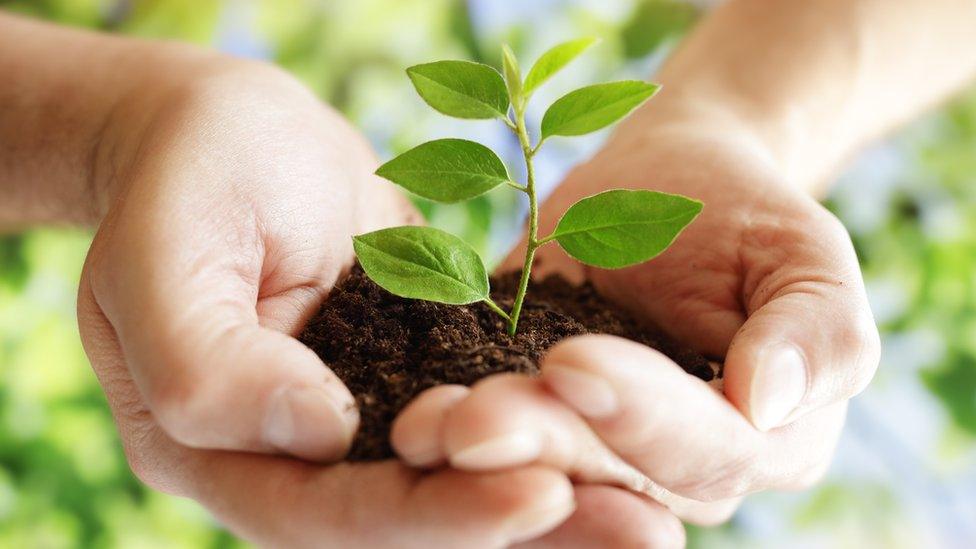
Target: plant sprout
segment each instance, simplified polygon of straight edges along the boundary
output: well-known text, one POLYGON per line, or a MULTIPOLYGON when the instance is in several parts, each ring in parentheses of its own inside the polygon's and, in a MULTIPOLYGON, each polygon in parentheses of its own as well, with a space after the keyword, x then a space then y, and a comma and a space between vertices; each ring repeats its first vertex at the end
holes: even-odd
POLYGON ((441 61, 409 67, 406 72, 423 101, 442 114, 465 119, 498 119, 511 129, 519 141, 525 164, 525 183, 513 182, 504 163, 487 146, 465 139, 441 139, 424 143, 383 164, 375 173, 420 196, 441 203, 454 203, 474 198, 502 184, 528 196, 527 245, 521 274, 511 310, 507 312, 490 298, 488 272, 476 251, 459 237, 435 228, 416 226, 393 227, 353 237, 355 252, 367 276, 394 295, 458 305, 483 302, 506 320, 509 335, 515 335, 529 282, 534 256, 539 247, 555 242, 571 256, 585 264, 611 270, 641 263, 661 254, 702 209, 702 203, 685 197, 647 190, 610 190, 579 200, 566 211, 551 234, 538 237, 538 203, 533 158, 550 137, 584 135, 617 122, 656 93, 660 86, 642 81, 621 81, 586 86, 557 99, 543 115, 539 140, 533 145, 525 120, 526 105, 536 89, 595 42, 586 37, 555 46, 540 57, 523 80, 515 55, 504 45, 502 54, 504 76, 488 65, 465 61, 441 61))

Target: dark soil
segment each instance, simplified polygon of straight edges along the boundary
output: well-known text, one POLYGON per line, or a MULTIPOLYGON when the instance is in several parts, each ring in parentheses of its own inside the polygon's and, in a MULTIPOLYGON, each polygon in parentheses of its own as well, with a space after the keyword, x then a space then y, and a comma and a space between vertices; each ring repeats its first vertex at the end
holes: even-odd
MULTIPOLYGON (((659 328, 638 323, 632 316, 600 297, 592 285, 574 286, 561 277, 552 276, 530 285, 516 336, 508 337, 504 321, 484 304, 453 306, 396 297, 373 283, 358 266, 332 290, 318 315, 308 325, 300 339, 328 363, 356 397, 362 421, 348 459, 356 462, 393 457, 389 441, 390 424, 398 413, 415 395, 432 386, 449 383, 469 385, 490 374, 506 371, 537 375, 539 358, 554 344, 567 337, 590 333, 612 334, 641 342, 663 352, 689 373, 709 382, 715 375, 706 358, 664 335, 659 328)), ((508 311, 517 283, 517 273, 492 279, 493 300, 508 311)))

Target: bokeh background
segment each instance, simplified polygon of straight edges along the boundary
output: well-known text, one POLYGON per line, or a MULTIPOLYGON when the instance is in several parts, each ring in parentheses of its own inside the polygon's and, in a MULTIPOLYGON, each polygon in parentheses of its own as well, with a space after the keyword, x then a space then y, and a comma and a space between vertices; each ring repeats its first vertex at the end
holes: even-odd
MULTIPOLYGON (((882 367, 871 387, 853 402, 849 422, 828 478, 816 488, 799 494, 763 494, 750 498, 728 526, 690 532, 691 547, 972 547, 976 540, 976 92, 975 88, 860 155, 828 200, 854 236, 885 345, 882 367)), ((422 141, 437 137, 471 135, 516 159, 517 149, 507 131, 490 123, 457 121, 434 114, 415 96, 402 70, 410 64, 443 58, 466 58, 498 65, 500 42, 510 42, 525 64, 554 42, 583 35, 601 36, 602 44, 538 93, 528 116, 537 123, 546 103, 580 84, 623 77, 647 77, 710 3, 667 0, 468 0, 34 0, 0 0, 0 7, 60 23, 143 37, 176 39, 208 45, 233 54, 270 60, 292 72, 363 128, 384 158, 422 141)), ((140 485, 128 471, 108 409, 80 346, 74 311, 76 285, 91 233, 83 230, 45 229, 0 237, 0 547, 229 547, 243 545, 192 502, 155 493, 140 485)), ((456 207, 421 205, 434 224, 457 232, 496 260, 515 236, 524 207, 504 190, 456 207)), ((553 142, 539 159, 544 185, 552 186, 568 167, 589 155, 606 135, 553 142)))

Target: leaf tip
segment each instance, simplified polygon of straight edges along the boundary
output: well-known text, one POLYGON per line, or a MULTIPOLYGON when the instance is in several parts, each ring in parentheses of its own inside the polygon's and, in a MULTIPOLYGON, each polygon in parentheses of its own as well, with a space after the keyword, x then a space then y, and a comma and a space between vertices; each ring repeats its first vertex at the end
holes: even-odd
POLYGON ((703 201, 693 198, 682 195, 676 195, 684 199, 689 205, 695 216, 696 216, 703 211, 705 205, 703 201))
POLYGON ((581 43, 584 50, 592 47, 597 45, 602 42, 602 38, 595 36, 584 36, 577 40, 581 43))

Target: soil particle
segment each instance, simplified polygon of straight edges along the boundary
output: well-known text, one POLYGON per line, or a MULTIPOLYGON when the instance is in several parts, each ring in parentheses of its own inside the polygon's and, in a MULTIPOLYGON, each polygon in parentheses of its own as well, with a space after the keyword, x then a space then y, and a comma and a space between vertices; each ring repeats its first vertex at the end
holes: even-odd
MULTIPOLYGON (((429 387, 442 384, 472 384, 483 377, 503 371, 537 375, 539 358, 553 345, 567 337, 591 333, 609 334, 628 338, 653 347, 671 358, 689 373, 709 382, 715 374, 704 356, 674 341, 658 328, 641 323, 600 296, 592 285, 574 286, 558 275, 530 284, 516 336, 508 337, 504 320, 482 303, 458 306, 400 298, 380 288, 357 266, 333 289, 318 314, 308 325, 300 339, 323 359, 355 395, 362 420, 348 460, 359 462, 393 457, 389 442, 390 425, 397 414, 413 397, 429 387)), ((517 282, 517 272, 492 279, 492 298, 505 309, 510 309, 517 282)))

